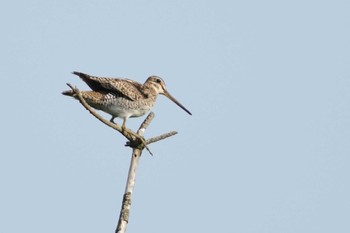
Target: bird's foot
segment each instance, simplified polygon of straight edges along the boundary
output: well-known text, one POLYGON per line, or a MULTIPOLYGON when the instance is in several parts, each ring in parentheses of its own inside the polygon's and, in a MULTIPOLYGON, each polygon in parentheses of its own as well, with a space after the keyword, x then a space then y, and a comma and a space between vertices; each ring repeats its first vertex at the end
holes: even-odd
POLYGON ((127 128, 122 126, 122 131, 124 134, 128 134, 128 137, 133 137, 139 140, 143 147, 146 148, 149 153, 153 156, 153 155, 149 148, 148 147, 144 137, 143 137, 127 128))
POLYGON ((116 124, 114 121, 115 117, 112 117, 110 120, 111 123, 116 124))

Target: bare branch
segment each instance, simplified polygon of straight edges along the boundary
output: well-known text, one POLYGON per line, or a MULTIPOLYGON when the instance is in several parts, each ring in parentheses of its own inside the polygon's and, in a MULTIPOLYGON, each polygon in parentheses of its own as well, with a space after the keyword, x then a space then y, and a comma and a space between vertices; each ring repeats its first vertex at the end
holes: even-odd
POLYGON ((91 107, 89 105, 82 96, 80 91, 77 87, 73 87, 70 83, 67 83, 67 84, 72 90, 77 97, 80 103, 94 116, 103 123, 112 128, 116 130, 122 134, 128 139, 131 140, 132 138, 127 137, 130 135, 124 135, 122 129, 119 125, 115 124, 110 121, 107 120, 100 115, 91 107))
MULTIPOLYGON (((141 156, 142 152, 142 149, 136 148, 134 148, 132 153, 128 176, 125 192, 119 218, 117 227, 116 228, 115 233, 125 233, 126 229, 129 219, 130 212, 132 200, 132 196, 136 180, 136 173, 141 156)), ((154 113, 150 113, 148 116, 141 125, 137 133, 143 136, 145 130, 154 117, 154 113)))
MULTIPOLYGON (((143 147, 140 149, 146 148, 151 155, 153 155, 149 148, 148 148, 145 140, 143 136, 132 131, 133 130, 127 129, 123 130, 120 126, 107 120, 97 113, 85 100, 82 96, 80 91, 77 87, 73 87, 71 84, 67 83, 67 85, 71 88, 74 93, 74 94, 78 99, 81 104, 94 116, 103 123, 119 132, 131 142, 129 143, 131 147, 143 147)), ((154 116, 155 115, 153 115, 152 120, 154 116)), ((148 119, 147 117, 145 121, 148 119)))
POLYGON ((147 145, 165 139, 178 133, 173 131, 145 140, 144 137, 145 130, 147 129, 151 122, 154 118, 154 114, 152 111, 143 122, 136 133, 129 129, 124 129, 118 125, 112 122, 107 120, 100 115, 86 102, 78 88, 72 86, 71 84, 67 83, 67 84, 72 90, 73 94, 88 111, 99 120, 106 125, 116 130, 129 140, 126 145, 133 148, 129 170, 128 177, 123 198, 122 205, 119 217, 118 224, 116 228, 115 233, 125 233, 127 225, 129 221, 130 212, 132 200, 132 196, 134 189, 136 178, 136 173, 141 155, 144 148, 146 148, 149 152, 152 156, 152 154, 147 145))
POLYGON ((144 132, 148 127, 151 122, 154 118, 154 115, 156 115, 152 112, 150 112, 139 128, 137 133, 140 134, 141 131, 143 131, 144 134, 144 132))
POLYGON ((176 131, 172 131, 167 133, 166 133, 159 136, 154 137, 146 140, 146 144, 148 145, 167 138, 177 134, 177 132, 176 131))

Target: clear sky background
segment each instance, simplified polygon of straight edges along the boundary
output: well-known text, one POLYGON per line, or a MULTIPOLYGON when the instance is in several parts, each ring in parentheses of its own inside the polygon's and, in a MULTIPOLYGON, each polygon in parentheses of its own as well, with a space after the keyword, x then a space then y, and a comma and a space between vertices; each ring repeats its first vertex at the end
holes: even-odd
MULTIPOLYGON (((269 1, 120 0, 94 1, 72 0, 67 1, 19 0, 0 3, 0 74, 2 81, 2 91, 0 177, 0 233, 33 232, 37 233, 80 232, 114 232, 120 209, 130 159, 131 149, 124 146, 126 140, 116 132, 97 121, 75 100, 61 95, 61 91, 69 89, 65 83, 70 82, 83 90, 88 88, 79 78, 69 73, 76 70, 100 76, 127 77, 143 83, 149 75, 158 75, 164 78, 170 92, 192 112, 191 117, 164 97, 160 97, 154 110, 156 116, 146 133, 146 138, 177 129, 178 135, 150 146, 154 156, 144 153, 139 168, 128 232, 177 232, 306 233, 350 232, 350 168, 350 1, 273 1, 269 1)), ((136 130, 144 118, 129 119, 127 126, 136 130)))

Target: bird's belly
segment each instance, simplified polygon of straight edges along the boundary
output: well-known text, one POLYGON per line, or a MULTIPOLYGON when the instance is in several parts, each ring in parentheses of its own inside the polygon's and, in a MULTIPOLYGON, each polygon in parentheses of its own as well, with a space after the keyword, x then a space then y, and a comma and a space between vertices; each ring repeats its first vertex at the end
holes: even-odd
POLYGON ((111 106, 107 106, 104 110, 106 112, 110 114, 115 117, 124 118, 128 118, 139 117, 144 115, 152 109, 148 107, 138 108, 124 108, 120 106, 114 105, 111 106))

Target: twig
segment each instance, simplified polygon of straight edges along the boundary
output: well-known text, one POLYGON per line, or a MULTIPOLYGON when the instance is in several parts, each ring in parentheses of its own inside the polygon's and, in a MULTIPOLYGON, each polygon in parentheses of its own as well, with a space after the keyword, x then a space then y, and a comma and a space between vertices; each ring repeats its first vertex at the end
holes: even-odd
POLYGON ((148 145, 164 139, 172 136, 177 134, 179 132, 174 131, 170 131, 170 132, 163 134, 159 136, 153 137, 149 139, 146 140, 146 144, 148 145))

